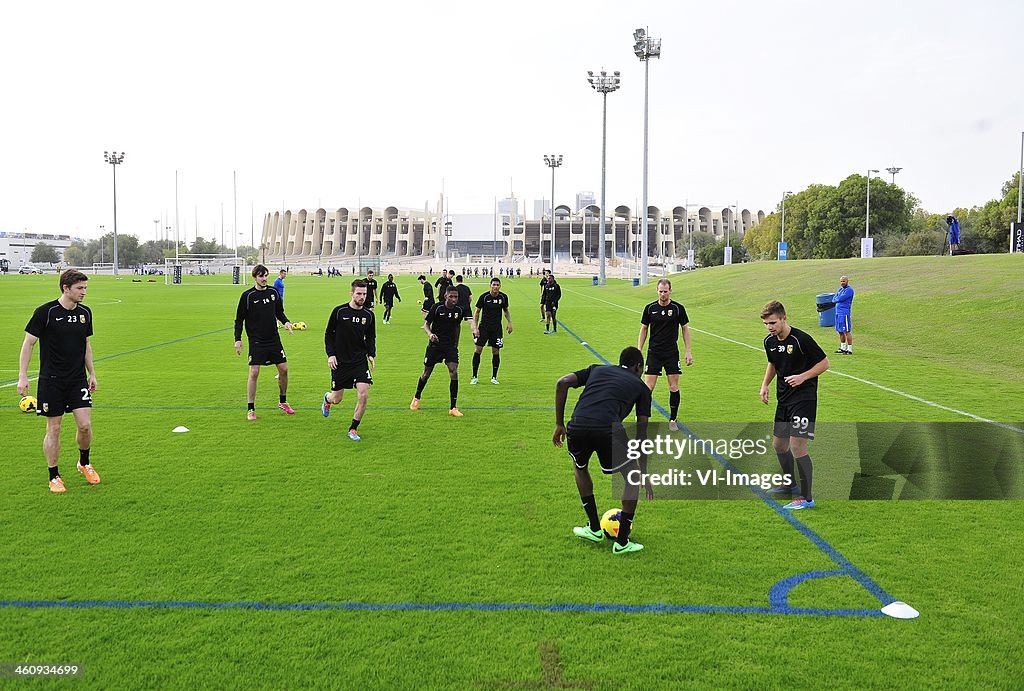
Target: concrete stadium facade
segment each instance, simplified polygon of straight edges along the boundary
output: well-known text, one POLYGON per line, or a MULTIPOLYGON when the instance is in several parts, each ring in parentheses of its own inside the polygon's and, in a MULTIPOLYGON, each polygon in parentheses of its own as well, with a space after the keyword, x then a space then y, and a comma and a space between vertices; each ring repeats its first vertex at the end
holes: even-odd
MULTIPOLYGON (((428 210, 389 206, 277 211, 265 215, 261 240, 268 256, 276 261, 337 260, 364 258, 413 258, 445 255, 445 238, 442 214, 428 210)), ((701 231, 723 238, 728 232, 738 242, 747 229, 763 221, 765 212, 731 207, 689 206, 680 205, 666 208, 648 207, 648 248, 650 257, 674 257, 686 254, 688 233, 701 231)), ((564 258, 597 258, 601 210, 596 204, 573 212, 566 204, 555 207, 555 255, 564 258)), ((519 222, 511 227, 505 222, 498 235, 498 255, 511 258, 523 256, 551 259, 551 219, 547 218, 519 222)), ((609 256, 636 255, 641 244, 642 220, 629 206, 621 205, 611 210, 606 219, 606 251, 609 256)))

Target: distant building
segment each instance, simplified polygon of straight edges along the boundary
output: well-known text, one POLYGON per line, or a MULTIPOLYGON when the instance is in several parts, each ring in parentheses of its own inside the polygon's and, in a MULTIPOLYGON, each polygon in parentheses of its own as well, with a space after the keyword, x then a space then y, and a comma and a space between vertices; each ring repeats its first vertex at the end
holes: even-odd
POLYGON ((592 191, 581 191, 576 194, 576 198, 575 211, 577 212, 587 207, 595 204, 596 200, 592 191))
POLYGON ((16 270, 25 264, 31 263, 31 257, 34 247, 41 242, 54 247, 60 260, 63 261, 64 251, 76 240, 81 240, 67 235, 61 235, 25 232, 20 233, 0 232, 0 258, 8 259, 12 271, 16 270))
MULTIPOLYGON (((386 257, 414 257, 449 256, 454 253, 486 254, 493 249, 499 256, 512 257, 526 256, 549 261, 551 250, 551 225, 549 201, 535 202, 533 219, 518 219, 514 224, 505 223, 500 204, 495 214, 449 215, 453 233, 447 238, 439 210, 413 209, 394 206, 275 211, 266 215, 261 241, 266 247, 266 255, 276 261, 323 260, 386 257)), ((708 232, 719 238, 729 233, 735 242, 740 242, 745 231, 764 220, 765 211, 690 204, 649 208, 648 247, 649 256, 671 258, 686 254, 689 232, 708 232)), ((555 208, 555 251, 557 260, 597 258, 601 210, 595 203, 576 210, 561 204, 555 208)), ((639 253, 642 220, 630 206, 622 205, 607 210, 605 246, 609 257, 631 257, 639 253)), ((505 208, 510 216, 513 211, 511 202, 505 208)))

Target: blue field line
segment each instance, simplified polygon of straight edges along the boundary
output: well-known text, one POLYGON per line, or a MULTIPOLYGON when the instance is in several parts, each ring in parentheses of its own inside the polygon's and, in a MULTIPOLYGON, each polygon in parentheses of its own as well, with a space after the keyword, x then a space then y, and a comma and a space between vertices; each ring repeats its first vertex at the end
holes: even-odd
MULTIPOLYGON (((225 327, 225 328, 172 340, 165 342, 142 347, 131 350, 105 356, 98 358, 94 358, 94 362, 101 362, 151 349, 158 348, 223 332, 231 329, 234 327, 225 327)), ((0 380, 0 386, 18 381, 17 377, 0 380)), ((29 378, 35 378, 37 374, 29 378)))
POLYGON ((519 611, 549 613, 689 614, 704 614, 711 613, 734 614, 794 615, 833 617, 885 617, 879 610, 851 608, 843 609, 738 606, 646 604, 642 605, 558 603, 548 604, 519 603, 453 602, 423 603, 410 602, 384 603, 345 602, 329 603, 206 602, 202 601, 145 601, 97 600, 82 601, 0 600, 0 608, 59 609, 160 609, 288 611, 322 611, 497 612, 519 611))
MULTIPOLYGON (((897 600, 876 582, 841 554, 838 550, 796 517, 795 512, 785 510, 780 503, 771 498, 765 491, 758 487, 751 487, 752 491, 777 514, 808 539, 820 550, 841 567, 841 573, 854 579, 885 606, 897 600)), ((570 335, 606 364, 611 364, 608 360, 559 320, 559 325, 570 335)), ((801 581, 795 581, 786 587, 782 586, 801 576, 812 578, 807 573, 781 580, 773 586, 772 592, 784 587, 784 596, 788 598, 788 591, 801 581)), ((735 472, 739 472, 737 468, 724 457, 716 453, 710 455, 725 468, 735 472)), ((681 422, 680 430, 695 440, 700 438, 681 422)), ((652 405, 668 419, 669 413, 659 403, 652 401, 652 405)), ((837 572, 829 575, 839 575, 837 572)))

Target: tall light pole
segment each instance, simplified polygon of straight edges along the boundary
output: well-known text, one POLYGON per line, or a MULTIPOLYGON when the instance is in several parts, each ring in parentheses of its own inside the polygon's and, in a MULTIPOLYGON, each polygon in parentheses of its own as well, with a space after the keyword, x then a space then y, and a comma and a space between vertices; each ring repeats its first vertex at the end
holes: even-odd
POLYGON ((1018 181, 1018 208, 1017 221, 1019 225, 1022 221, 1022 200, 1024 200, 1024 131, 1021 132, 1021 148, 1020 167, 1018 181))
POLYGON ((114 222, 113 253, 113 274, 118 275, 118 245, 116 204, 117 200, 116 193, 116 167, 124 162, 124 152, 110 152, 104 151, 104 158, 105 162, 112 165, 113 175, 113 218, 114 222))
POLYGON ((606 158, 607 126, 607 95, 620 87, 620 71, 614 71, 610 77, 605 70, 601 70, 598 76, 592 71, 588 71, 588 82, 597 92, 602 94, 603 107, 602 114, 602 154, 601 177, 601 214, 599 222, 599 285, 606 285, 606 158))
POLYGON ((643 158, 643 206, 641 248, 642 257, 640 269, 640 284, 645 286, 648 282, 648 134, 649 63, 651 58, 659 58, 661 51, 661 39, 655 39, 648 36, 647 31, 643 28, 637 28, 633 35, 635 41, 634 52, 644 65, 645 69, 644 104, 644 135, 643 158))
POLYGON ((104 263, 104 242, 105 228, 104 224, 99 226, 100 234, 100 264, 104 263))
POLYGON ((892 182, 894 185, 895 179, 895 174, 899 173, 902 169, 902 167, 897 167, 893 166, 886 168, 886 171, 892 175, 892 182))
POLYGON ((870 181, 872 173, 879 173, 879 170, 875 169, 869 169, 867 175, 867 184, 866 209, 865 238, 870 238, 870 181))
POLYGON ((160 219, 154 219, 154 241, 159 242, 160 238, 160 231, 159 229, 160 219))
POLYGON ((562 154, 547 154, 543 156, 545 164, 551 168, 552 175, 551 188, 551 235, 550 246, 551 250, 550 265, 550 269, 553 274, 554 270, 555 248, 555 214, 554 193, 555 169, 561 166, 563 159, 562 154))

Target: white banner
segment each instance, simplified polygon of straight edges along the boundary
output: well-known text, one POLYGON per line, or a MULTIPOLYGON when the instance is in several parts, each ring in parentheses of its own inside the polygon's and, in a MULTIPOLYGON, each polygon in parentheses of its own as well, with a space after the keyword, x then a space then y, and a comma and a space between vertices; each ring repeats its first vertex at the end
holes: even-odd
POLYGON ((873 258, 873 238, 861 238, 861 258, 873 258))
POLYGON ((724 249, 724 265, 732 265, 732 247, 727 245, 724 249))

